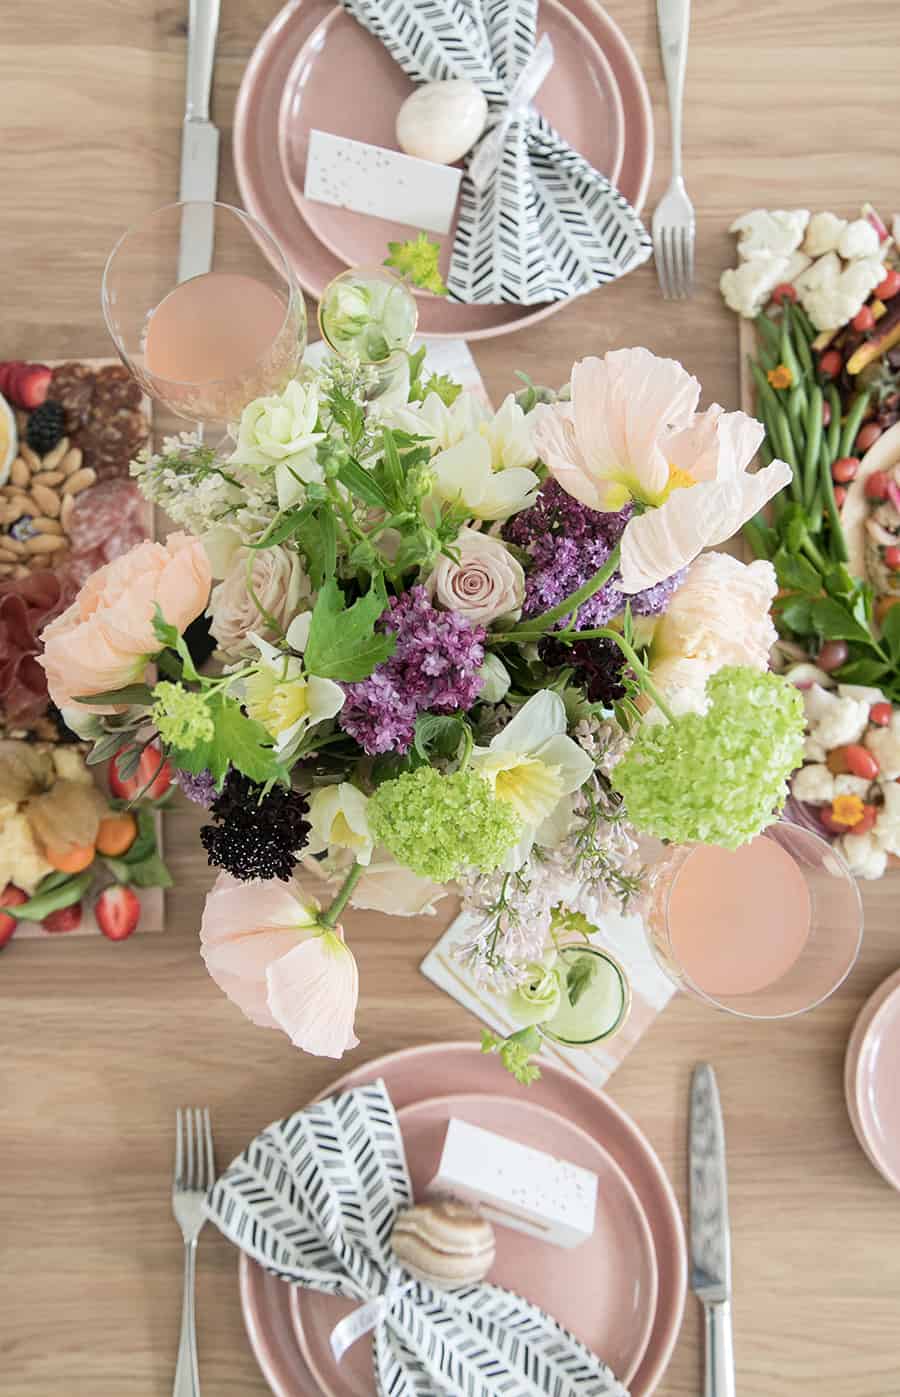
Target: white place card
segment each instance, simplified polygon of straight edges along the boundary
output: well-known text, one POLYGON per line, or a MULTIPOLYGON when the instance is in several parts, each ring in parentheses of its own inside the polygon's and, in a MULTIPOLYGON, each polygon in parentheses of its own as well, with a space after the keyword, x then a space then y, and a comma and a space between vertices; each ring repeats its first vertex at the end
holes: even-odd
POLYGON ((304 192, 309 199, 432 232, 447 233, 453 219, 462 173, 460 169, 412 157, 392 150, 313 129, 310 133, 304 192))
POLYGON ((438 1170, 425 1192, 432 1195, 450 1195, 478 1206, 485 1219, 564 1248, 576 1247, 593 1235, 599 1179, 592 1171, 457 1118, 450 1118, 438 1170))

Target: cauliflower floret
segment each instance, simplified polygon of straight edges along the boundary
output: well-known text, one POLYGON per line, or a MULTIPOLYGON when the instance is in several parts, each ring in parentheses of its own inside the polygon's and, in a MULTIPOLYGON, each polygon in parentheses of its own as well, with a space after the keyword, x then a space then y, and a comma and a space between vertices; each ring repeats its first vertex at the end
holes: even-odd
POLYGON ((795 799, 808 803, 828 803, 832 801, 835 787, 835 778, 829 769, 823 764, 814 763, 804 766, 795 772, 791 781, 791 793, 795 799))
POLYGON ((830 212, 821 212, 813 215, 809 220, 803 245, 804 251, 811 257, 815 258, 837 249, 842 234, 847 225, 847 221, 830 212))
POLYGON ((880 847, 890 854, 900 857, 900 786, 895 782, 884 782, 881 787, 884 803, 873 830, 880 847))
POLYGON ((869 832, 861 835, 848 834, 840 837, 837 842, 837 848, 845 859, 852 873, 857 877, 874 880, 883 876, 887 863, 887 853, 880 846, 873 833, 869 832))
POLYGON ((880 256, 862 258, 847 265, 839 280, 839 288, 848 294, 860 298, 860 305, 864 302, 868 295, 884 278, 885 270, 880 256))
POLYGON ((870 728, 865 737, 865 744, 879 762, 880 776, 883 781, 893 781, 900 776, 900 711, 895 710, 888 726, 879 728, 875 727, 870 728))
POLYGON ((786 279, 789 262, 788 257, 777 257, 766 254, 757 256, 735 268, 724 271, 720 278, 720 290, 729 308, 746 318, 754 318, 767 302, 774 288, 786 279))
POLYGON ((842 270, 842 264, 836 253, 831 251, 818 258, 795 279, 795 288, 801 297, 807 292, 832 286, 836 284, 842 270))
POLYGON ((834 778, 834 796, 849 795, 856 795, 864 800, 871 786, 871 780, 847 773, 841 773, 834 778))
POLYGON ((824 763, 827 756, 827 750, 824 745, 811 735, 807 735, 804 741, 804 758, 807 762, 816 763, 824 763))
POLYGON ((747 259, 762 255, 787 256, 800 246, 810 215, 809 211, 800 209, 791 211, 755 209, 739 217, 732 223, 730 231, 739 234, 738 250, 741 257, 747 259))
POLYGON ((852 319, 883 276, 883 269, 879 258, 863 258, 850 264, 842 271, 840 261, 835 253, 827 253, 798 277, 795 283, 801 302, 818 330, 831 330, 839 328, 852 319))
POLYGON ((873 686, 869 686, 839 683, 837 687, 839 696, 863 700, 871 706, 877 703, 886 702, 884 693, 879 689, 873 686))
POLYGON ((842 232, 837 249, 841 257, 850 260, 878 256, 880 246, 878 234, 872 224, 866 218, 860 218, 849 223, 842 232))
POLYGON ((784 280, 793 284, 797 278, 811 265, 812 259, 801 251, 796 251, 788 257, 784 280))
POLYGON ((858 742, 868 724, 869 705, 865 701, 839 697, 814 684, 803 696, 805 709, 812 737, 828 750, 836 747, 858 742))

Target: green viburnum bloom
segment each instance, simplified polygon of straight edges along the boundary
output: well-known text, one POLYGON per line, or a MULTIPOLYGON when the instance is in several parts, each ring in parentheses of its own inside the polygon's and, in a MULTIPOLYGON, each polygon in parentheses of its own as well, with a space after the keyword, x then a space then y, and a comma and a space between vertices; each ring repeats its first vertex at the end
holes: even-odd
POLYGON ((707 680, 708 711, 704 714, 686 713, 668 724, 642 726, 631 748, 612 773, 612 784, 623 796, 629 820, 637 829, 677 844, 697 842, 734 849, 751 839, 770 823, 785 800, 788 776, 803 760, 804 709, 800 692, 782 677, 745 667, 726 666, 707 680))
POLYGON ((167 745, 190 751, 200 743, 211 740, 214 735, 214 724, 203 694, 168 681, 159 681, 153 691, 155 701, 151 716, 160 736, 167 745))
POLYGON ((515 1021, 524 1025, 536 1025, 552 1019, 560 1006, 562 994, 562 977, 557 969, 533 962, 527 968, 527 977, 507 998, 507 1007, 515 1021))
POLYGON ((482 1034, 481 1052, 487 1054, 497 1052, 504 1067, 520 1084, 528 1086, 541 1077, 541 1070, 532 1059, 540 1051, 541 1040, 536 1028, 531 1025, 503 1038, 485 1029, 482 1034))
POLYGON ((445 776, 432 767, 424 766, 380 785, 368 804, 369 825, 377 840, 384 844, 396 859, 419 875, 440 883, 450 881, 471 867, 488 873, 497 867, 521 835, 521 822, 510 803, 496 799, 489 784, 474 770, 464 770, 445 776))

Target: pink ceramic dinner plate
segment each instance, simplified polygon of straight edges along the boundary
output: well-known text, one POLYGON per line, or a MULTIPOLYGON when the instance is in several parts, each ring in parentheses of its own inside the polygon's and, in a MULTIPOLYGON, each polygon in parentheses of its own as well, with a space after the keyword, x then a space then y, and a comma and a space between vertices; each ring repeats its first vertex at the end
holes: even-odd
POLYGON ((883 982, 869 999, 858 1017, 849 1041, 845 1062, 845 1091, 850 1119, 860 1144, 872 1164, 894 1188, 900 1190, 900 1080, 896 1066, 900 1058, 900 970, 883 982))
MULTIPOLYGON (((301 285, 315 297, 345 264, 314 235, 296 209, 278 154, 279 111, 287 79, 303 46, 334 10, 333 0, 293 0, 275 18, 261 38, 245 72, 237 99, 233 136, 233 150, 238 183, 245 206, 268 229, 284 251, 301 285)), ((646 85, 633 53, 617 26, 594 0, 567 0, 566 8, 589 32, 608 62, 621 97, 624 120, 624 149, 617 187, 639 211, 643 203, 651 173, 653 142, 651 109, 646 85)), ((511 305, 468 306, 433 298, 422 298, 419 331, 433 337, 480 339, 530 326, 561 308, 564 302, 528 307, 511 305)), ((591 111, 591 91, 578 94, 591 111)))
MULTIPOLYGON (((656 1390, 670 1359, 681 1324, 686 1292, 687 1271, 684 1232, 675 1196, 659 1160, 641 1131, 609 1097, 573 1073, 550 1062, 542 1063, 542 1078, 526 1090, 513 1083, 495 1056, 483 1056, 477 1043, 440 1043, 400 1051, 360 1066, 330 1085, 324 1095, 382 1077, 398 1110, 445 1092, 509 1097, 549 1109, 585 1131, 603 1147, 623 1171, 635 1191, 650 1227, 658 1271, 658 1299, 646 1351, 630 1386, 631 1397, 647 1397, 656 1390)), ((253 1351, 276 1397, 317 1397, 318 1390, 291 1331, 290 1288, 241 1255, 241 1302, 253 1351)))
MULTIPOLYGON (((595 1139, 557 1114, 517 1096, 451 1095, 408 1105, 398 1113, 415 1199, 421 1202, 426 1187, 437 1171, 448 1120, 453 1116, 594 1171, 600 1180, 593 1237, 575 1250, 566 1250, 505 1227, 496 1228, 497 1255, 488 1280, 521 1294, 547 1312, 608 1363, 621 1382, 629 1384, 646 1349, 656 1308, 657 1266, 651 1233, 640 1202, 623 1172, 595 1139)), ((328 1339, 336 1323, 358 1306, 354 1302, 292 1287, 291 1302, 298 1343, 325 1397, 370 1397, 374 1390, 371 1341, 361 1340, 348 1351, 340 1365, 334 1363, 328 1339)))
MULTIPOLYGON (((297 208, 322 245, 347 266, 377 264, 383 259, 386 242, 414 237, 419 230, 304 198, 310 130, 315 129, 396 149, 394 122, 399 107, 415 86, 376 38, 356 22, 341 6, 336 6, 304 43, 287 78, 280 105, 278 138, 281 167, 297 208), (338 75, 365 73, 366 81, 355 86, 355 102, 346 102, 346 90, 338 75)), ((538 12, 538 33, 549 35, 554 47, 555 62, 536 98, 536 106, 589 162, 616 184, 624 150, 624 120, 620 92, 603 50, 586 26, 556 0, 542 0, 538 12)), ((440 238, 442 273, 447 275, 455 233, 455 224, 440 238)))

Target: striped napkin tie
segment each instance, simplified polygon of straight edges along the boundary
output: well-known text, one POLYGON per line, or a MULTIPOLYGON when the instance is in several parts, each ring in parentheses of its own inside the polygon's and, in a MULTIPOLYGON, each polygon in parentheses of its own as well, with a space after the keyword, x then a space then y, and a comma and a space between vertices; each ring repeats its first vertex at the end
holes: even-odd
POLYGON ((459 219, 447 282, 451 299, 465 303, 530 305, 562 300, 593 290, 642 264, 651 254, 651 240, 629 202, 553 129, 533 105, 515 101, 523 76, 535 61, 538 0, 341 0, 347 12, 379 39, 414 82, 465 78, 479 85, 489 103, 489 128, 502 134, 495 170, 480 189, 470 175, 479 150, 469 156, 461 187, 459 219))

